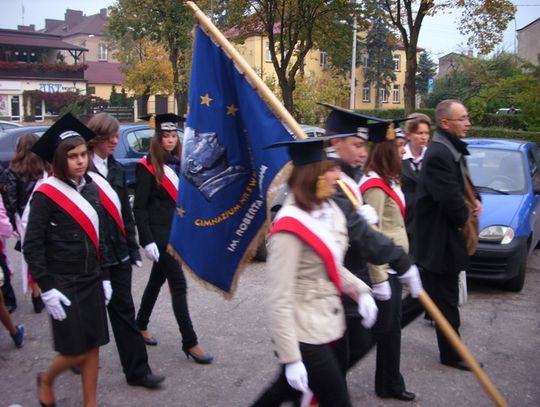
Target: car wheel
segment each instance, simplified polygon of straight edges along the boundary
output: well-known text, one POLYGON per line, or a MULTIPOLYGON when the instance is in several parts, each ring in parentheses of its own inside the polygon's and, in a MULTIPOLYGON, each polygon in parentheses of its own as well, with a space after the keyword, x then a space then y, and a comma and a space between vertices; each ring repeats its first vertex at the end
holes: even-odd
POLYGON ((517 292, 521 291, 524 285, 527 267, 527 256, 528 252, 526 246, 524 246, 521 251, 519 264, 519 268, 517 276, 507 281, 504 287, 507 291, 517 292))

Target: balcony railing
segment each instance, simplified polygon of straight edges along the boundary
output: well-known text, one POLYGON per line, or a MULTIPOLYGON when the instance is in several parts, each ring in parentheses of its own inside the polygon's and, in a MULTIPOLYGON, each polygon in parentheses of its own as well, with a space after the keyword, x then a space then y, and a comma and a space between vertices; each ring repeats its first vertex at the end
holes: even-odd
POLYGON ((51 64, 35 64, 11 62, 0 61, 0 79, 10 78, 31 79, 51 79, 80 80, 84 80, 84 70, 88 67, 85 65, 51 64))

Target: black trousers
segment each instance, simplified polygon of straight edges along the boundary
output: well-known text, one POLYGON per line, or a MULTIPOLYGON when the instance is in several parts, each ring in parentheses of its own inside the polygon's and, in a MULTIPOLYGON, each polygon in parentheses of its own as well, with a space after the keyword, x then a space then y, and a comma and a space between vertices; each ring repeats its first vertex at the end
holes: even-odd
MULTIPOLYGON (((320 407, 347 407, 351 406, 346 383, 345 373, 347 358, 347 341, 345 336, 331 344, 313 345, 300 342, 300 350, 308 375, 308 385, 318 401, 320 407)), ((294 405, 298 407, 302 394, 288 385, 285 374, 285 369, 283 365, 277 378, 261 395, 251 406, 256 407, 276 407, 287 401, 293 401, 294 405)))
POLYGON ((4 298, 4 302, 6 307, 17 307, 17 302, 16 298, 15 293, 11 284, 11 274, 7 264, 7 260, 5 254, 0 254, 0 266, 1 270, 0 271, 4 273, 4 283, 2 287, 1 287, 4 298))
POLYGON ((148 357, 145 343, 137 327, 135 320, 135 310, 131 291, 132 275, 132 268, 129 260, 110 267, 110 275, 113 294, 107 308, 118 352, 125 376, 128 381, 135 381, 144 377, 151 372, 148 362, 148 357))
POLYGON ((400 281, 396 275, 390 274, 388 281, 391 287, 392 295, 391 299, 384 301, 375 300, 379 310, 377 321, 372 329, 377 345, 376 362, 375 385, 375 391, 378 396, 385 397, 401 393, 405 390, 405 384, 400 371, 401 337, 401 315, 402 297, 401 299, 402 286, 400 281))
MULTIPOLYGON (((458 273, 446 273, 442 274, 429 272, 429 270, 425 270, 423 276, 424 288, 435 304, 459 336, 460 318, 458 304, 459 300, 458 273)), ((451 364, 462 360, 461 358, 453 348, 440 329, 436 326, 437 339, 441 362, 451 364)))
POLYGON ((376 394, 383 397, 405 391, 405 384, 400 371, 401 331, 401 281, 394 275, 389 275, 389 282, 393 296, 387 301, 376 301, 379 310, 377 320, 370 331, 361 325, 361 316, 350 316, 346 318, 349 347, 349 353, 348 368, 350 369, 375 345, 377 345, 375 381, 375 390, 376 394))
POLYGON ((140 330, 146 330, 149 322, 152 311, 162 286, 167 279, 171 293, 173 310, 182 338, 182 349, 186 350, 191 348, 198 344, 198 340, 192 325, 187 302, 187 283, 182 269, 179 263, 170 255, 164 250, 160 250, 160 255, 159 262, 153 264, 148 282, 144 292, 136 319, 137 325, 140 330))

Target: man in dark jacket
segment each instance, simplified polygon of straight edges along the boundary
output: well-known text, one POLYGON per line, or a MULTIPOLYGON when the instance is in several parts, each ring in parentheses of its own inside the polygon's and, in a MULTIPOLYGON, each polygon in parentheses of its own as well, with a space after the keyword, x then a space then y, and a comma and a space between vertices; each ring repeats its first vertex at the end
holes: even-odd
MULTIPOLYGON (((470 123, 466 107, 459 100, 444 100, 437 105, 436 110, 437 128, 431 144, 427 149, 420 174, 417 191, 415 241, 415 260, 423 269, 422 275, 425 289, 450 324, 459 334, 460 318, 458 307, 458 274, 467 268, 469 261, 465 237, 462 229, 468 218, 469 210, 464 197, 464 175, 467 170, 464 156, 469 154, 465 143, 460 139, 466 136, 470 123)), ((452 347, 440 329, 436 329, 441 363, 462 370, 470 370, 452 347)), ((472 214, 479 217, 482 207, 478 199, 472 214)))
POLYGON ((131 292, 132 264, 142 267, 141 259, 136 239, 135 224, 128 198, 128 189, 124 170, 112 155, 118 142, 118 121, 106 113, 99 113, 88 122, 88 127, 96 133, 96 137, 92 140, 89 146, 92 153, 92 159, 95 172, 90 174, 99 188, 105 210, 105 238, 109 253, 110 275, 112 297, 107 307, 120 359, 128 384, 150 388, 155 388, 164 380, 164 376, 153 374, 148 364, 148 357, 144 340, 135 323, 135 310, 131 292))

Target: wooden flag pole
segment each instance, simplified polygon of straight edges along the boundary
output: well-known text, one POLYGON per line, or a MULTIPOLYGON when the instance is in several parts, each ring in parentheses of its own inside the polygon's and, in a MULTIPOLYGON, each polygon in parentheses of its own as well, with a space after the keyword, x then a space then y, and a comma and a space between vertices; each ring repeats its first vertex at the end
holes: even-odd
POLYGON ((279 100, 270 90, 264 82, 220 31, 197 6, 193 1, 186 1, 185 3, 192 12, 200 24, 210 36, 224 51, 232 60, 241 73, 245 76, 248 81, 255 89, 274 113, 294 134, 299 139, 303 139, 307 137, 299 125, 293 117, 282 104, 279 100))
MULTIPOLYGON (((297 122, 272 92, 268 88, 264 82, 218 29, 198 7, 193 1, 185 1, 186 6, 192 11, 199 23, 211 37, 224 51, 232 60, 241 73, 245 76, 248 81, 256 90, 276 116, 294 133, 297 138, 303 139, 307 137, 297 122)), ((422 291, 419 297, 421 303, 434 320, 453 346, 463 359, 470 367, 479 380, 481 384, 498 407, 507 407, 507 403, 497 390, 453 329, 425 291, 422 291)))
POLYGON ((498 407, 508 407, 505 400, 495 387, 466 346, 465 346, 456 332, 452 327, 426 292, 422 291, 418 298, 423 306, 435 322, 438 329, 440 329, 456 351, 471 369, 487 393, 498 407))

